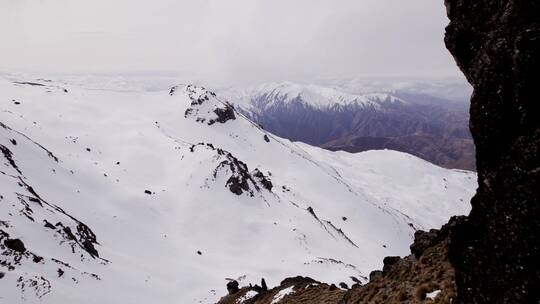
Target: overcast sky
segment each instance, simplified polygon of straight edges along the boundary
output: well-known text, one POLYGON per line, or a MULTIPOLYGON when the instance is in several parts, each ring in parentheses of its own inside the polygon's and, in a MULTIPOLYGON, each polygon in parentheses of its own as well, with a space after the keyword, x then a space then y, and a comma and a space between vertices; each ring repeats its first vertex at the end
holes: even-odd
POLYGON ((443 43, 444 28, 447 23, 443 0, 112 0, 0 0, 0 71, 30 71, 44 73, 101 73, 150 72, 167 71, 215 81, 236 82, 255 82, 340 77, 395 75, 430 76, 459 76, 459 72, 443 43))

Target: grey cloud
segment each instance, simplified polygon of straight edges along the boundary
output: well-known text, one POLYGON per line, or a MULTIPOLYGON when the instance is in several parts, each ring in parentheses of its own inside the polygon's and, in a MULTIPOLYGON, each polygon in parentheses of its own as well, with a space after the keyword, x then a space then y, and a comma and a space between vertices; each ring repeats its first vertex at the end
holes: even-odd
POLYGON ((229 83, 239 83, 324 77, 350 77, 374 75, 460 75, 453 60, 444 47, 443 36, 446 19, 443 1, 423 0, 203 0, 182 1, 166 0, 40 0, 0 0, 0 69, 75 73, 157 71, 175 72, 199 79, 229 83))

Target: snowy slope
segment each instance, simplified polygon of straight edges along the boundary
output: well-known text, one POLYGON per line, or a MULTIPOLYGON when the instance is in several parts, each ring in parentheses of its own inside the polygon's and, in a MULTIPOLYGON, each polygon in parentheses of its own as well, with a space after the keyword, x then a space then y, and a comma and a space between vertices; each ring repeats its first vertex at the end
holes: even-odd
POLYGON ((354 154, 330 152, 278 138, 246 119, 213 93, 201 87, 181 85, 162 91, 90 89, 58 82, 0 79, 0 159, 0 303, 35 303, 39 297, 42 303, 213 303, 223 292, 226 278, 240 279, 241 284, 256 283, 263 276, 271 286, 286 276, 304 275, 329 282, 351 282, 350 275, 366 282, 369 271, 380 267, 383 256, 408 254, 415 227, 425 229, 442 225, 451 215, 468 213, 468 201, 476 188, 475 175, 469 172, 442 169, 406 154, 389 151, 354 154), (17 238, 24 243, 25 251, 17 245, 17 238))

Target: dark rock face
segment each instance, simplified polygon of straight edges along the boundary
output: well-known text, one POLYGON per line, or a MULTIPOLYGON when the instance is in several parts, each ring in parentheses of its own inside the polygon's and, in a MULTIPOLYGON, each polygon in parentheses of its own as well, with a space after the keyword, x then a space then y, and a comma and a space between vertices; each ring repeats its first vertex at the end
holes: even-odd
POLYGON ((245 193, 252 197, 263 189, 265 189, 272 193, 273 185, 269 176, 264 175, 257 167, 253 171, 249 171, 247 164, 237 158, 227 151, 220 148, 216 148, 212 143, 199 143, 189 148, 190 152, 195 153, 197 148, 209 149, 216 152, 219 160, 219 163, 212 173, 214 180, 221 174, 226 174, 229 176, 225 185, 231 192, 237 195, 241 195, 245 193))
POLYGON ((371 281, 373 281, 377 280, 377 279, 382 277, 383 273, 381 270, 374 270, 373 272, 372 270, 369 276, 369 280, 371 281))
POLYGON ((15 251, 22 253, 26 252, 26 249, 24 243, 19 239, 5 239, 4 241, 4 245, 8 248, 15 251))
POLYGON ((414 243, 410 247, 411 253, 417 258, 419 258, 425 250, 433 245, 438 239, 438 230, 432 229, 428 232, 420 230, 416 231, 414 235, 415 239, 414 243))
POLYGON ((239 283, 236 281, 229 281, 226 286, 229 294, 230 295, 236 294, 239 290, 239 283))
POLYGON ((269 191, 271 191, 273 187, 273 185, 269 177, 265 176, 260 170, 256 169, 255 169, 252 174, 259 182, 263 187, 269 191))
POLYGON ((459 303, 538 303, 540 299, 540 269, 538 261, 540 253, 540 107, 536 96, 540 83, 537 74, 540 70, 540 1, 522 0, 445 0, 450 23, 446 31, 445 43, 474 89, 470 112, 470 127, 476 146, 479 188, 472 202, 472 210, 466 222, 458 226, 452 236, 450 246, 450 259, 456 269, 459 303))
POLYGON ((385 274, 389 272, 392 268, 392 266, 396 264, 400 259, 400 257, 398 256, 388 256, 383 259, 383 274, 385 274))
POLYGON ((228 120, 232 120, 236 119, 233 106, 229 104, 226 104, 224 108, 215 108, 214 112, 217 116, 216 121, 220 123, 224 123, 228 121, 228 120))

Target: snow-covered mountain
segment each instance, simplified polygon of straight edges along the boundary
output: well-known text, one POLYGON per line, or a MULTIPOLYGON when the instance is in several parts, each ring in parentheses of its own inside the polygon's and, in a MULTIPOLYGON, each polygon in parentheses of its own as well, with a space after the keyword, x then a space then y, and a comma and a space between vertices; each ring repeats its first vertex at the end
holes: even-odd
POLYGON ((468 104, 472 92, 472 88, 465 78, 455 78, 451 77, 445 78, 429 77, 431 78, 405 77, 366 77, 362 78, 352 78, 346 79, 340 78, 320 79, 315 83, 325 86, 329 86, 337 89, 343 91, 356 94, 364 94, 376 92, 387 92, 399 96, 403 94, 410 95, 421 95, 434 97, 444 101, 450 101, 464 104, 468 104))
POLYGON ((332 150, 341 150, 356 152, 374 149, 392 149, 413 154, 436 164, 451 168, 474 169, 474 145, 468 127, 468 103, 442 99, 431 95, 420 94, 415 85, 410 88, 404 84, 387 87, 370 83, 366 88, 356 88, 365 93, 351 93, 352 88, 346 88, 348 83, 332 86, 285 82, 265 84, 247 88, 235 87, 224 89, 220 93, 233 103, 247 116, 278 136, 319 146, 332 150), (371 90, 382 89, 379 93, 371 90), (400 90, 394 89, 404 87, 400 90))
POLYGON ((319 109, 332 108, 332 109, 350 106, 355 106, 372 109, 381 109, 381 106, 385 104, 404 103, 404 101, 390 94, 382 93, 353 94, 338 90, 334 88, 311 84, 303 84, 291 82, 283 82, 279 83, 269 83, 247 88, 232 88, 224 89, 222 93, 237 105, 246 110, 255 111, 266 109, 279 105, 290 105, 296 103, 300 103, 306 106, 319 109))
POLYGON ((182 85, 159 91, 99 89, 96 85, 89 88, 57 81, 1 78, 0 83, 0 159, 0 302, 11 303, 214 303, 222 293, 227 278, 239 280, 241 284, 256 283, 263 276, 271 286, 286 276, 304 275, 328 282, 351 282, 351 277, 365 282, 370 271, 381 267, 382 256, 407 255, 415 230, 441 226, 451 215, 468 213, 468 202, 476 187, 476 175, 470 172, 444 169, 407 154, 391 151, 376 151, 354 154, 327 151, 277 137, 246 118, 221 98, 202 87, 182 85))

